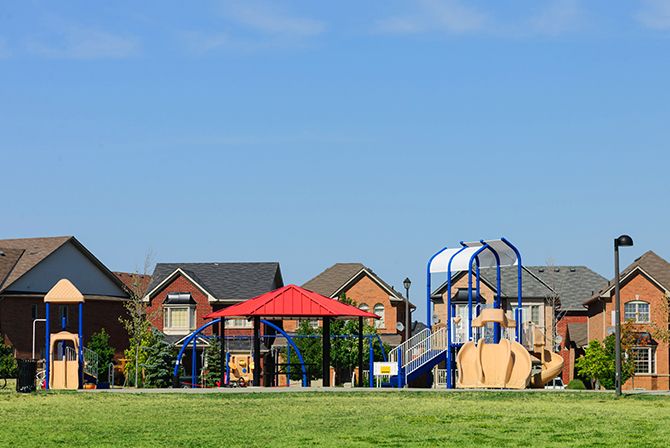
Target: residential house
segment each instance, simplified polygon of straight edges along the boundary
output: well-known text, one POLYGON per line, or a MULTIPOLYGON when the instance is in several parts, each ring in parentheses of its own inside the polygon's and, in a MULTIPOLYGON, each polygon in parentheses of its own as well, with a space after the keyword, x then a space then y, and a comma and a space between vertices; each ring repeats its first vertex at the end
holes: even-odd
MULTIPOLYGON (((670 293, 670 263, 652 251, 648 251, 636 260, 622 272, 620 293, 621 301, 621 320, 633 322, 636 333, 637 346, 633 350, 635 365, 635 374, 623 385, 623 389, 666 390, 670 389, 670 354, 668 341, 658 335, 667 333, 669 321, 668 310, 668 297, 670 293)), ((609 281, 606 286, 585 302, 588 309, 588 340, 601 340, 614 332, 614 298, 615 290, 614 281, 609 281)))
MULTIPOLYGON (((327 297, 337 299, 344 294, 349 299, 353 300, 359 308, 376 314, 381 318, 369 323, 375 326, 383 341, 392 346, 402 343, 404 332, 400 330, 397 324, 405 322, 405 297, 376 274, 369 268, 360 263, 336 263, 307 282, 302 287, 327 297)), ((298 321, 286 321, 284 325, 287 331, 295 331, 298 325, 298 321)), ((410 302, 410 310, 415 308, 410 302)), ((319 324, 315 320, 314 325, 319 324)))
MULTIPOLYGON (((151 281, 144 299, 148 304, 148 315, 153 326, 164 333, 169 341, 178 345, 190 333, 207 322, 204 316, 212 312, 249 299, 283 286, 283 282, 279 263, 269 262, 267 263, 158 263, 154 270, 151 281)), ((226 323, 226 336, 251 336, 253 332, 253 323, 245 319, 228 319, 226 323)), ((202 332, 203 336, 218 334, 218 328, 209 327, 202 332)), ((206 339, 201 339, 203 346, 207 345, 206 339)), ((247 341, 245 346, 248 350, 251 343, 247 341)), ((233 342, 227 346, 234 350, 233 342)))
MULTIPOLYGON (((110 342, 120 357, 127 346, 127 335, 118 319, 124 312, 123 302, 129 298, 128 291, 120 279, 116 276, 81 243, 74 236, 10 239, 0 240, 0 335, 4 336, 5 342, 14 347, 17 358, 32 358, 33 346, 36 358, 44 358, 45 324, 45 311, 44 296, 60 279, 67 278, 85 295, 83 310, 83 331, 84 345, 92 334, 103 328, 110 334, 110 342)), ((77 305, 59 305, 56 310, 51 312, 51 328, 58 332, 61 328, 62 318, 66 323, 66 330, 77 333, 78 324, 77 305)))

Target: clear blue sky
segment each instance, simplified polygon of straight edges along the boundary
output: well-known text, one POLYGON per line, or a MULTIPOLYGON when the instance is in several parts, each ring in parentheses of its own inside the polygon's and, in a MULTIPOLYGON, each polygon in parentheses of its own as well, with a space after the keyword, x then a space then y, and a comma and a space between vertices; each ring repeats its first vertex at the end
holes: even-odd
POLYGON ((636 246, 623 252, 624 265, 649 248, 670 260, 668 181, 670 126, 670 1, 436 1, 306 2, 3 2, 0 12, 0 145, 3 198, 0 238, 74 234, 114 271, 140 268, 146 251, 152 250, 156 261, 280 261, 286 282, 301 283, 335 262, 362 261, 399 289, 405 275, 415 280, 411 291, 424 317, 424 268, 427 257, 441 245, 482 238, 508 237, 521 248, 527 264, 584 264, 610 278, 612 238, 625 231, 633 236, 636 246))

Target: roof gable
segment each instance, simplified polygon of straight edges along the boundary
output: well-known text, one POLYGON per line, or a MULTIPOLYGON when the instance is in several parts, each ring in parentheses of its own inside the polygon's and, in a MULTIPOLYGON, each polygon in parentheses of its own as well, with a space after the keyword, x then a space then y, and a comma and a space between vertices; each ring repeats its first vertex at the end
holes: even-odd
POLYGON ((240 262, 236 263, 157 263, 152 276, 152 280, 148 288, 149 295, 155 294, 158 286, 162 284, 166 279, 179 269, 187 276, 216 300, 225 301, 238 301, 247 300, 282 286, 283 284, 279 263, 273 262, 265 262, 249 263, 240 262))
POLYGON ((350 285, 355 281, 362 276, 367 276, 374 282, 387 292, 392 300, 400 301, 404 300, 404 296, 393 288, 370 269, 361 263, 336 263, 304 284, 303 287, 310 290, 327 297, 335 298, 350 285))
POLYGON ((30 238, 10 239, 0 240, 0 250, 10 249, 21 250, 22 254, 6 277, 4 283, 0 285, 0 290, 4 289, 33 268, 57 249, 74 237, 71 236, 63 236, 59 237, 52 237, 30 238))

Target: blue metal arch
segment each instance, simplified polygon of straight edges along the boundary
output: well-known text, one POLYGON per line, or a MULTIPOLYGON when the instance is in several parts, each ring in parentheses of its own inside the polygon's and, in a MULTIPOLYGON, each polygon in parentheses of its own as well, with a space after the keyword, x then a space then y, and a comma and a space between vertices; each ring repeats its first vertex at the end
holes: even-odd
MULTIPOLYGON (((195 346, 195 338, 205 329, 221 321, 221 318, 217 318, 198 328, 185 339, 178 354, 173 371, 173 377, 178 379, 178 372, 184 352, 193 340, 195 346)), ((307 376, 303 358, 300 351, 290 336, 282 329, 267 320, 261 320, 262 323, 273 328, 284 336, 289 344, 293 347, 300 361, 303 377, 302 383, 303 387, 307 387, 307 376)))
POLYGON ((500 239, 515 252, 517 259, 517 290, 518 296, 517 311, 515 316, 516 324, 516 341, 521 344, 522 343, 521 324, 522 300, 522 260, 521 255, 518 249, 510 242, 504 237, 500 239))
POLYGON ((299 349, 290 336, 282 329, 276 325, 266 320, 262 319, 261 320, 262 323, 272 328, 284 336, 293 349, 295 350, 298 357, 301 365, 302 375, 302 386, 307 387, 308 380, 304 362, 303 358, 299 349))
POLYGON ((431 283, 431 276, 430 267, 432 262, 437 256, 449 248, 446 245, 444 248, 432 255, 428 261, 426 271, 427 279, 426 283, 427 291, 427 319, 426 324, 427 328, 432 329, 432 307, 431 296, 432 292, 431 283))
MULTIPOLYGON (((495 308, 499 308, 501 305, 501 276, 500 257, 496 250, 492 247, 488 246, 489 250, 491 251, 494 256, 496 260, 496 295, 494 305, 495 308)), ((494 323, 494 342, 499 344, 501 337, 501 329, 499 323, 494 323)), ((481 244, 486 244, 484 240, 480 240, 481 244)), ((477 275, 479 276, 479 272, 477 275)))
POLYGON ((460 243, 462 247, 458 251, 452 255, 447 265, 447 320, 446 324, 447 336, 447 388, 453 388, 452 370, 452 336, 451 338, 452 330, 451 298, 452 282, 451 267, 453 259, 468 247, 461 241, 460 243))

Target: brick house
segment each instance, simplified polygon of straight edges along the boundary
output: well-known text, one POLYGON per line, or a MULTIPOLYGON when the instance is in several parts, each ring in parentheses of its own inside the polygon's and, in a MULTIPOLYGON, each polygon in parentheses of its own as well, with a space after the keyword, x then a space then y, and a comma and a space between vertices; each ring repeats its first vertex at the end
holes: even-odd
MULTIPOLYGON (((623 389, 670 390, 670 357, 669 344, 655 337, 656 329, 667 330, 669 322, 668 309, 668 296, 670 292, 670 263, 651 251, 647 251, 622 272, 620 294, 622 307, 620 311, 622 320, 632 321, 638 336, 639 345, 632 350, 635 361, 635 374, 623 385, 623 389)), ((606 286, 586 302, 588 313, 588 340, 600 340, 614 332, 614 282, 610 281, 606 286)))
MULTIPOLYGON (((179 346, 184 338, 194 330, 207 322, 203 317, 212 312, 249 299, 283 286, 283 282, 279 263, 158 263, 155 268, 144 299, 148 304, 148 313, 152 325, 165 334, 168 341, 179 346)), ((253 324, 245 319, 232 319, 226 321, 225 336, 251 336, 253 332, 253 324)), ((209 327, 201 334, 206 335, 218 334, 218 328, 209 327)), ((234 343, 227 343, 230 350, 235 351, 236 347, 234 343)), ((207 345, 207 341, 203 339, 199 342, 203 348, 207 345)), ((251 349, 248 341, 244 348, 251 349)))
MULTIPOLYGON (((405 297, 377 275, 371 269, 360 263, 336 263, 304 284, 304 288, 315 292, 324 296, 336 299, 344 294, 350 299, 354 301, 359 308, 376 314, 381 317, 370 324, 375 325, 384 343, 395 346, 402 342, 404 332, 397 329, 397 322, 405 323, 405 297)), ((295 331, 298 325, 298 321, 284 321, 284 328, 288 331, 295 331)), ((416 307, 410 303, 410 310, 416 307)), ((319 325, 316 320, 313 325, 319 325)))
MULTIPOLYGON (((4 336, 5 342, 13 346, 18 358, 31 358, 33 348, 33 325, 35 325, 35 357, 44 358, 45 323, 36 319, 45 319, 44 295, 62 278, 68 278, 85 296, 83 323, 84 344, 93 333, 103 328, 110 334, 110 342, 117 352, 117 356, 121 356, 128 343, 126 333, 118 319, 124 312, 123 302, 129 298, 128 291, 123 283, 101 262, 73 236, 30 238, 0 240, 0 335, 4 336)), ((61 330, 61 317, 65 317, 67 331, 77 333, 78 320, 76 305, 61 305, 51 315, 51 327, 56 331, 61 330)))

